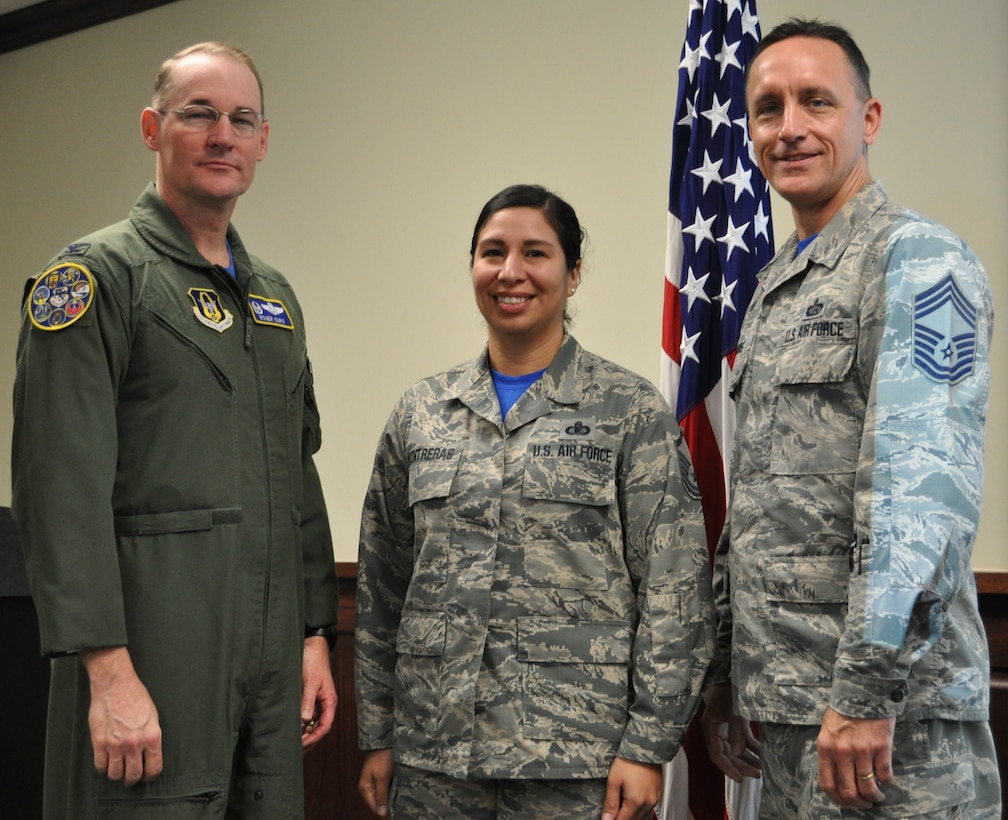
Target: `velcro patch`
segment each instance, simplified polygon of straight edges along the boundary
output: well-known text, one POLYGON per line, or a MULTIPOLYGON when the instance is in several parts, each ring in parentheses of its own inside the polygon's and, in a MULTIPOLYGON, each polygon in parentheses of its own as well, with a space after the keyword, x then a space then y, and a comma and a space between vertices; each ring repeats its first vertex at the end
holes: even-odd
POLYGON ((213 289, 195 288, 189 288, 188 293, 194 304, 193 313, 198 322, 204 326, 222 333, 233 325, 234 319, 233 314, 227 309, 222 306, 219 295, 213 289))
POLYGON ((39 276, 31 290, 28 300, 29 319, 36 328, 47 331, 57 330, 70 326, 84 315, 93 303, 95 290, 93 276, 87 268, 77 263, 60 263, 51 267, 39 276))
POLYGON ((256 324, 275 326, 290 330, 294 329, 293 321, 285 305, 279 300, 261 296, 250 294, 248 300, 251 317, 256 324))

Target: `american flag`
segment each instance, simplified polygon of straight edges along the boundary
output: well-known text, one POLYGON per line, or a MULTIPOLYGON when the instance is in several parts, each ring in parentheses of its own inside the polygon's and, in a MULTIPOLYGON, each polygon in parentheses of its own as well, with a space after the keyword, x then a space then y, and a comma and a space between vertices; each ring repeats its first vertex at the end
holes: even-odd
MULTIPOLYGON (((754 0, 690 0, 685 42, 678 73, 678 90, 672 143, 660 385, 663 395, 675 411, 690 450, 701 495, 709 549, 712 555, 725 520, 735 416, 728 390, 742 320, 756 286, 757 273, 773 254, 769 188, 756 164, 748 134, 744 92, 744 71, 761 37, 754 0)), ((665 797, 657 815, 665 820, 679 820, 690 814, 698 820, 728 817, 738 820, 754 817, 759 797, 759 782, 746 779, 738 789, 731 781, 723 806, 715 797, 724 781, 707 757, 700 728, 694 720, 683 746, 690 765, 684 767, 683 754, 667 767, 665 797), (688 777, 688 811, 672 803, 676 790, 668 785, 688 777)))
POLYGON ((661 390, 677 414, 689 446, 702 496, 709 546, 714 547, 724 521, 735 410, 726 392, 743 316, 755 288, 757 272, 772 257, 769 188, 756 164, 748 134, 744 94, 744 70, 761 37, 754 0, 691 0, 686 38, 682 53, 672 144, 662 346, 661 390))

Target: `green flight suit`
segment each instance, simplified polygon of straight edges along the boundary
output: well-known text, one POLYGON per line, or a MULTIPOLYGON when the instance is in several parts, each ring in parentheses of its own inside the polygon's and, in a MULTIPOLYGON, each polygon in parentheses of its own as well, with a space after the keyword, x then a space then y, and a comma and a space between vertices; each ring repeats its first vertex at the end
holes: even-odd
POLYGON ((302 651, 305 625, 335 624, 338 605, 330 531, 318 476, 311 458, 321 441, 301 310, 289 285, 279 273, 248 254, 235 230, 228 228, 236 276, 206 261, 151 184, 125 220, 70 245, 27 291, 14 390, 13 508, 38 613, 43 652, 53 657, 46 767, 45 818, 196 817, 301 818, 303 801, 300 708, 302 651), (154 781, 127 788, 95 771, 88 724, 89 683, 77 650, 125 644, 160 714, 165 769, 154 781))

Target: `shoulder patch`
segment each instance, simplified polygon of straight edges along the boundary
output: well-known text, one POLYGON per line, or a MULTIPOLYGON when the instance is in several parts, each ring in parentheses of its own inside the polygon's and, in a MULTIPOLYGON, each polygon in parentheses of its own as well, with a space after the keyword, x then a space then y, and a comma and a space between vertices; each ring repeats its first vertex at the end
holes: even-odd
POLYGON ((680 479, 684 489, 689 496, 695 499, 701 499, 701 495, 699 486, 693 466, 691 457, 686 446, 682 445, 677 448, 677 453, 679 464, 680 479))
POLYGON ((294 330, 293 321, 287 309, 281 300, 250 294, 248 300, 251 317, 255 323, 283 328, 289 330, 294 330))
POLYGON ((952 273, 948 273, 937 283, 914 297, 913 314, 913 364, 934 381, 956 384, 971 375, 974 371, 977 328, 977 310, 961 290, 952 273))
POLYGON ((49 268, 37 278, 29 294, 27 308, 31 323, 40 330, 50 331, 65 328, 77 321, 87 312, 94 300, 94 281, 91 272, 84 266, 74 263, 59 263, 49 268))

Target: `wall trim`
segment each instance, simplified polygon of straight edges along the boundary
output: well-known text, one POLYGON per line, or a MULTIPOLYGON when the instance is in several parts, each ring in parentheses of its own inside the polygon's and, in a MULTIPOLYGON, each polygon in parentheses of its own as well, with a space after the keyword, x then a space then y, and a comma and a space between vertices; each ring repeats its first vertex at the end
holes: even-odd
POLYGON ((0 15, 0 53, 6 53, 93 26, 174 2, 173 0, 72 0, 45 0, 32 5, 0 15))
POLYGON ((975 574, 978 592, 982 594, 1008 594, 1008 573, 1000 572, 977 572, 975 574))

